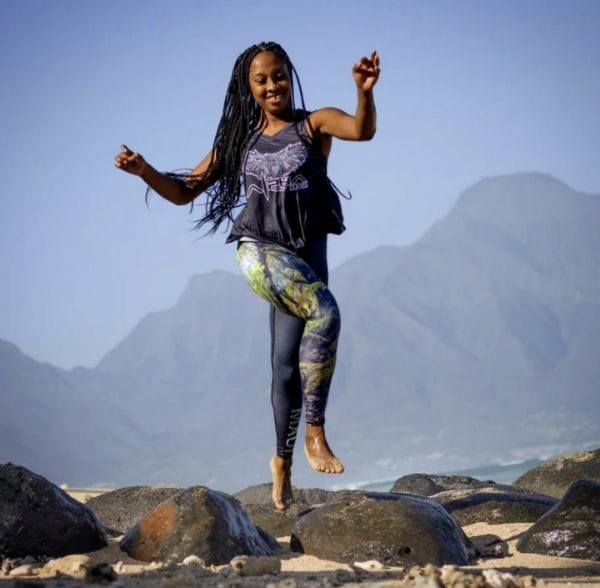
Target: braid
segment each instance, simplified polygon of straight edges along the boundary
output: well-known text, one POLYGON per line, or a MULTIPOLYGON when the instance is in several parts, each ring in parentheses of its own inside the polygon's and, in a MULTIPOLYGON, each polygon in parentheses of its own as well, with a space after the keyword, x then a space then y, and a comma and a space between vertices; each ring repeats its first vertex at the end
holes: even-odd
POLYGON ((249 84, 249 69, 251 63, 258 53, 265 51, 277 53, 283 60, 287 67, 290 75, 291 97, 291 111, 295 112, 293 77, 295 77, 298 85, 302 106, 305 110, 303 93, 297 73, 288 55, 279 44, 272 42, 264 42, 249 47, 236 59, 226 93, 222 114, 213 143, 214 158, 206 172, 200 176, 192 176, 181 174, 174 174, 192 188, 199 183, 210 184, 207 194, 205 213, 196 223, 195 228, 199 229, 208 224, 212 225, 208 233, 215 233, 223 221, 233 221, 233 210, 240 202, 242 190, 241 176, 244 155, 253 132, 257 129, 261 121, 262 113, 252 95, 249 84))

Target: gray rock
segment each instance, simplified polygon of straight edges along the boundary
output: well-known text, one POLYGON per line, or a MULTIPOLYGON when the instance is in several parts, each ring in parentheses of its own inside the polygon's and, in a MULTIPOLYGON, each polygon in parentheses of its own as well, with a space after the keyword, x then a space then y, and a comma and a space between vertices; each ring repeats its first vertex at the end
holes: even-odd
POLYGON ((479 522, 494 524, 521 522, 534 522, 556 504, 556 499, 530 491, 508 485, 493 484, 494 485, 468 489, 456 490, 448 490, 431 496, 432 499, 442 506, 463 526, 479 522))
POLYGON ((60 557, 65 555, 92 551, 102 548, 108 543, 102 526, 92 511, 86 506, 75 500, 54 484, 23 467, 10 463, 0 464, 0 555, 9 557, 40 556, 60 557))
POLYGON ((476 488, 487 486, 495 483, 492 481, 482 481, 468 476, 460 475, 433 475, 422 473, 415 473, 403 476, 397 480, 392 487, 391 492, 405 492, 419 494, 425 496, 430 496, 448 490, 452 490, 476 488))
POLYGON ((281 537, 291 535, 297 517, 311 509, 310 505, 294 503, 286 512, 279 512, 270 504, 247 504, 244 508, 250 517, 254 524, 263 529, 273 537, 281 537))
POLYGON ((362 493, 314 509, 296 522, 291 541, 292 550, 331 560, 349 563, 375 559, 387 565, 401 566, 430 563, 438 564, 453 563, 460 565, 468 565, 474 554, 457 522, 440 506, 429 498, 411 494, 383 493, 362 493))
POLYGON ((156 506, 180 492, 182 488, 154 486, 133 486, 115 490, 95 497, 87 501, 86 505, 93 511, 104 526, 110 536, 122 535, 141 518, 153 510, 156 506))
MULTIPOLYGON (((301 505, 308 505, 325 504, 339 499, 348 496, 360 493, 360 491, 346 490, 334 491, 315 488, 305 488, 293 486, 293 491, 295 503, 301 505)), ((272 489, 272 483, 267 483, 248 487, 232 495, 236 498, 245 506, 251 504, 256 505, 260 504, 265 505, 271 505, 272 501, 271 497, 272 489)))
POLYGON ((125 535, 120 543, 121 548, 133 558, 144 561, 180 561, 189 555, 196 555, 203 559, 208 565, 228 563, 235 555, 272 555, 274 550, 279 547, 278 543, 263 531, 257 528, 242 508, 238 500, 229 495, 200 486, 195 486, 182 491, 161 504, 135 524, 125 535))
POLYGON ((600 448, 595 450, 565 455, 555 459, 547 461, 526 472, 515 481, 513 485, 531 490, 557 498, 561 498, 574 481, 586 479, 600 482, 600 448))
POLYGON ((564 497, 549 511, 522 535, 517 544, 517 550, 524 552, 600 561, 600 484, 593 481, 579 480, 570 487, 564 497))

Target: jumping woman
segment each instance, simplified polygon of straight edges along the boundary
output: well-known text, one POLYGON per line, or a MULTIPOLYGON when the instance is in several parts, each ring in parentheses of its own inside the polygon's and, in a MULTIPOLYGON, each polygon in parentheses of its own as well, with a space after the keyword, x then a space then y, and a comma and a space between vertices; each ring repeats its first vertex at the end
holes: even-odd
POLYGON ((243 276, 253 290, 270 304, 272 394, 277 446, 270 463, 273 480, 272 500, 276 510, 285 511, 293 501, 291 474, 294 445, 303 405, 306 424, 304 449, 309 463, 315 470, 326 473, 341 473, 345 468, 329 447, 324 430, 326 403, 335 365, 340 323, 339 307, 328 287, 327 238, 328 233, 340 234, 345 229, 337 190, 327 176, 327 162, 333 139, 369 141, 377 130, 373 90, 380 73, 380 59, 375 51, 355 64, 351 72, 358 92, 355 115, 330 107, 307 112, 297 73, 284 49, 274 42, 252 45, 237 58, 227 90, 222 115, 211 150, 189 174, 161 173, 123 144, 114 161, 118 168, 141 177, 152 190, 176 205, 188 205, 202 193, 205 198, 205 213, 196 223, 197 228, 207 227, 214 233, 224 220, 233 223, 227 242, 237 241, 237 260, 243 276), (295 108, 294 79, 297 83, 302 109, 295 108), (234 218, 234 208, 243 204, 241 212, 234 218))

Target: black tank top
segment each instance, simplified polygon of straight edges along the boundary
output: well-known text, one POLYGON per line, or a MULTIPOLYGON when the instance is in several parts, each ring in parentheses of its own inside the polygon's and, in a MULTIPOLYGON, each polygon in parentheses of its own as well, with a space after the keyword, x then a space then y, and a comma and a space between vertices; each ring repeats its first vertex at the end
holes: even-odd
POLYGON ((299 112, 295 121, 290 122, 273 136, 268 136, 257 130, 251 137, 244 158, 242 168, 244 179, 245 206, 234 222, 227 243, 244 237, 260 241, 277 243, 296 249, 329 233, 340 234, 345 229, 339 199, 326 174, 327 161, 318 144, 312 141, 305 128, 306 113, 299 112))

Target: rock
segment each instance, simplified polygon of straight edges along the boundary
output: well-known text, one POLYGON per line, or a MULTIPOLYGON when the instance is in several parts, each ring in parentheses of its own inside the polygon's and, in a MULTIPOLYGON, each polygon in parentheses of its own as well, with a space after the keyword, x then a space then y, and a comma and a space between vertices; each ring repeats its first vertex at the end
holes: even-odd
POLYGON ((556 499, 519 488, 508 485, 493 484, 494 485, 468 489, 456 490, 448 490, 431 496, 432 499, 442 506, 463 526, 478 522, 493 524, 520 522, 534 522, 556 504, 556 499))
POLYGON ((149 513, 161 503, 180 492, 181 488, 158 486, 133 486, 118 489, 92 498, 85 503, 96 515, 103 525, 110 536, 122 535, 141 518, 149 513))
POLYGON ((163 561, 171 560, 180 561, 188 555, 196 555, 202 558, 208 565, 228 563, 235 555, 270 555, 280 546, 274 539, 256 527, 236 499, 224 493, 212 490, 202 486, 195 486, 182 491, 161 504, 128 530, 120 543, 121 548, 135 559, 146 561, 158 560, 163 561))
POLYGON ((470 538, 476 550, 477 550, 480 558, 498 558, 507 557, 509 553, 508 543, 496 535, 490 534, 480 535, 470 538))
POLYGON ((102 548, 107 544, 103 527, 90 509, 72 498, 57 486, 44 478, 18 465, 8 463, 0 465, 0 555, 11 557, 36 556, 47 556, 58 557, 74 553, 88 552, 102 548))
POLYGON ((524 552, 600 561, 600 483, 592 481, 581 480, 574 483, 559 502, 524 533, 517 543, 517 550, 524 552))
POLYGON ((234 495, 242 504, 254 523, 274 537, 290 536, 297 517, 305 513, 316 505, 326 504, 350 496, 364 493, 365 492, 352 490, 330 491, 319 489, 309 489, 297 487, 293 488, 294 497, 295 501, 287 511, 283 512, 276 511, 272 504, 271 493, 272 483, 250 486, 234 495))
POLYGON ((192 555, 185 557, 182 562, 183 565, 191 565, 195 566, 204 567, 205 563, 202 559, 195 555, 192 555))
POLYGON ((527 471, 515 481, 513 485, 551 496, 557 498, 561 498, 574 481, 585 479, 600 482, 600 448, 595 450, 565 455, 555 459, 547 461, 527 471))
POLYGON ((112 583, 117 579, 117 575, 110 564, 106 562, 101 562, 89 567, 86 572, 85 579, 87 583, 112 583))
POLYGON ((84 579, 90 566, 90 557, 86 555, 76 554, 50 560, 52 561, 47 562, 43 569, 44 573, 50 576, 60 574, 71 576, 77 579, 84 579))
POLYGON ((352 563, 353 567, 358 568, 362 570, 369 571, 379 571, 383 570, 385 566, 380 562, 376 560, 367 560, 369 561, 357 562, 352 563))
POLYGON ((362 493, 314 509, 299 519, 295 524, 290 545, 293 550, 336 561, 350 563, 356 561, 375 559, 386 565, 401 566, 431 562, 436 564, 453 563, 464 565, 468 564, 472 555, 463 533, 456 521, 440 506, 429 498, 410 494, 380 493, 362 493))
POLYGON ((252 557, 241 555, 232 559, 230 563, 232 569, 241 576, 254 576, 273 575, 278 574, 281 570, 281 562, 279 559, 272 557, 252 557))
POLYGON ((519 586, 519 583, 513 575, 493 569, 488 569, 481 572, 486 581, 486 585, 492 588, 514 588, 519 586))
POLYGON ((24 564, 12 569, 9 573, 9 577, 17 577, 34 575, 35 571, 35 566, 32 564, 24 564))
POLYGON ((401 493, 413 493, 425 496, 430 496, 448 490, 453 490, 477 488, 492 485, 494 481, 482 481, 468 476, 460 475, 433 475, 422 473, 414 473, 402 477, 396 480, 390 492, 401 493))
POLYGON ((275 510, 272 504, 247 504, 244 508, 254 523, 273 537, 279 537, 291 535, 297 517, 311 509, 311 506, 294 503, 287 511, 283 512, 275 510))
MULTIPOLYGON (((364 493, 362 491, 348 490, 333 491, 314 488, 303 488, 294 486, 293 489, 294 498, 297 505, 310 505, 323 504, 338 500, 347 496, 364 493)), ((267 483, 263 484, 251 486, 232 495, 239 500, 244 507, 248 505, 272 505, 272 483, 267 483)))

